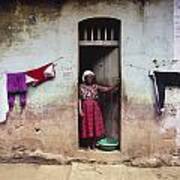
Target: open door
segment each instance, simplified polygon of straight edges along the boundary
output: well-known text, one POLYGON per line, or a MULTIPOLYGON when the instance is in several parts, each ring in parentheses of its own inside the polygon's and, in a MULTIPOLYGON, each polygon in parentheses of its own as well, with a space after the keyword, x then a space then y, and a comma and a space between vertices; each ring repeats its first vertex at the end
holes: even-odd
MULTIPOLYGON (((79 31, 79 38, 80 36, 79 43, 79 77, 81 77, 83 72, 88 69, 92 70, 96 75, 96 79, 98 84, 104 85, 108 85, 112 86, 117 84, 119 82, 120 78, 121 71, 120 66, 120 45, 119 41, 120 37, 119 38, 120 32, 120 22, 116 20, 100 18, 96 18, 94 19, 90 19, 80 22, 79 31)), ((115 92, 105 93, 100 93, 100 102, 102 106, 103 115, 105 123, 106 136, 110 137, 114 137, 120 141, 120 109, 121 101, 120 92, 121 84, 119 84, 119 91, 115 92)), ((80 84, 82 79, 79 79, 80 84)))

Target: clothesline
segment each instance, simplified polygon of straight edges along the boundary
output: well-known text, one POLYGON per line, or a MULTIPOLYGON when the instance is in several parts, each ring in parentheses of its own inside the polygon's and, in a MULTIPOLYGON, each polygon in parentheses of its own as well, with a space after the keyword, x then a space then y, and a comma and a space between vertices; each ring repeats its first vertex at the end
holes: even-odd
MULTIPOLYGON (((131 64, 125 64, 125 66, 132 67, 137 69, 146 71, 150 71, 151 70, 140 66, 138 66, 131 64)), ((180 59, 173 59, 170 61, 175 62, 176 62, 180 61, 180 59)), ((169 60, 162 60, 165 62, 169 62, 169 60)))
POLYGON ((125 64, 125 66, 131 67, 142 70, 147 71, 149 71, 149 69, 139 66, 138 66, 131 64, 125 64))
POLYGON ((63 57, 62 56, 52 61, 52 63, 55 63, 59 61, 65 57, 63 57))
MULTIPOLYGON (((64 58, 64 57, 61 56, 56 59, 50 62, 52 63, 56 66, 57 66, 57 62, 64 58)), ((10 73, 6 70, 2 72, 0 72, 0 75, 10 73)))
MULTIPOLYGON (((131 64, 125 64, 125 66, 131 67, 135 68, 139 70, 149 71, 150 69, 145 68, 140 66, 138 66, 131 64)), ((65 57, 60 56, 62 57, 59 57, 51 62, 55 64, 55 66, 57 66, 57 62, 64 58, 65 57)), ((6 71, 2 72, 0 72, 0 76, 1 75, 5 73, 9 73, 6 71)), ((180 60, 173 60, 176 61, 180 61, 180 60)))
POLYGON ((136 68, 136 69, 145 71, 148 72, 146 71, 150 72, 153 71, 151 72, 155 71, 159 72, 157 71, 162 72, 180 72, 180 71, 172 69, 160 69, 156 68, 152 70, 152 69, 145 68, 140 66, 138 66, 131 64, 125 64, 125 66, 136 68))

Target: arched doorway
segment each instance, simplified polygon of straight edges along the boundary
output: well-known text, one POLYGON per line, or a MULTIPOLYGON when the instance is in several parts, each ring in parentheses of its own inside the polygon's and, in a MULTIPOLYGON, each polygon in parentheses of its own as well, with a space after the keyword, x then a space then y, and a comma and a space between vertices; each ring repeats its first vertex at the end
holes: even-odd
MULTIPOLYGON (((115 85, 121 78, 121 60, 120 56, 121 42, 121 23, 119 20, 111 18, 90 18, 79 22, 79 83, 81 83, 81 77, 84 70, 89 69, 95 71, 97 81, 99 84, 106 85, 115 85)), ((119 85, 119 91, 116 93, 100 94, 100 101, 102 105, 103 114, 105 121, 106 136, 110 137, 114 137, 120 141, 121 117, 121 111, 120 113, 121 107, 121 82, 119 85)))

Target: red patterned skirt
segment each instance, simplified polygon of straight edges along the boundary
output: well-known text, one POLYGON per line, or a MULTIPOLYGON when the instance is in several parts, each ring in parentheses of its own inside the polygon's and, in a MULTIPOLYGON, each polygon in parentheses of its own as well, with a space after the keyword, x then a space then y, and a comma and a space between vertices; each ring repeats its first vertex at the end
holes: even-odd
POLYGON ((92 99, 87 99, 89 100, 83 100, 82 103, 82 108, 84 113, 84 117, 82 119, 81 117, 80 128, 80 138, 84 139, 85 138, 98 138, 104 135, 105 131, 104 126, 104 122, 101 110, 97 101, 92 99))

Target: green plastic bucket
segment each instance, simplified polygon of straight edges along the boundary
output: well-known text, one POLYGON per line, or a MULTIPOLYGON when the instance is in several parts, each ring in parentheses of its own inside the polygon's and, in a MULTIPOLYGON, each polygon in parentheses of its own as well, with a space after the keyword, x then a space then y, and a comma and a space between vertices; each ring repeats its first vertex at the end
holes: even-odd
POLYGON ((100 149, 106 151, 112 151, 117 149, 119 145, 119 143, 117 139, 113 138, 105 137, 107 138, 104 138, 100 140, 96 143, 96 146, 100 149))

